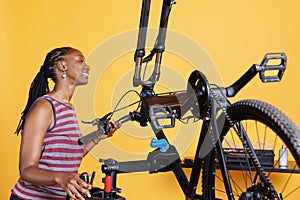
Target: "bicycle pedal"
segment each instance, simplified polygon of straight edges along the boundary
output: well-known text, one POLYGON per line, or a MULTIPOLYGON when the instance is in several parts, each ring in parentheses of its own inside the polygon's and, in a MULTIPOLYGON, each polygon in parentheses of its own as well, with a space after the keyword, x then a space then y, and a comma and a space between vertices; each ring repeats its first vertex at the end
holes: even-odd
POLYGON ((171 107, 166 105, 154 105, 149 108, 149 113, 151 120, 151 122, 153 126, 156 130, 160 130, 166 128, 173 128, 175 125, 175 121, 176 115, 173 111, 171 107))
POLYGON ((287 58, 285 53, 267 53, 259 66, 258 65, 259 71, 259 75, 262 82, 277 82, 281 81, 282 78, 286 67, 287 58))

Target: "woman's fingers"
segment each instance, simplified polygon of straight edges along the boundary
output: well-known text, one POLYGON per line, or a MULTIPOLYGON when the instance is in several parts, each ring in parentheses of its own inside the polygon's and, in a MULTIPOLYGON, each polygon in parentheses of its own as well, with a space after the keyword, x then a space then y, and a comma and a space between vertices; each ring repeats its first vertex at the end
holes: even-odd
POLYGON ((113 134, 119 127, 120 129, 120 125, 118 125, 113 119, 110 124, 110 133, 113 134))
POLYGON ((78 199, 83 200, 85 199, 84 196, 87 197, 91 197, 91 196, 88 189, 85 188, 88 188, 88 184, 83 181, 80 177, 76 175, 71 179, 67 185, 67 193, 71 198, 72 199, 78 199))
POLYGON ((110 122, 112 123, 114 128, 115 128, 115 130, 120 128, 121 124, 122 123, 117 123, 113 120, 110 122))
POLYGON ((91 197, 91 196, 88 189, 89 187, 88 183, 84 182, 79 176, 76 176, 76 182, 75 186, 78 192, 79 190, 80 194, 86 197, 91 197))
POLYGON ((111 121, 109 124, 109 132, 105 133, 106 134, 101 134, 98 136, 98 140, 106 139, 107 137, 111 137, 118 128, 120 128, 120 125, 117 125, 115 121, 111 121))
POLYGON ((73 185, 72 185, 68 187, 67 193, 70 197, 70 199, 75 199, 73 200, 77 199, 84 200, 84 198, 73 185))

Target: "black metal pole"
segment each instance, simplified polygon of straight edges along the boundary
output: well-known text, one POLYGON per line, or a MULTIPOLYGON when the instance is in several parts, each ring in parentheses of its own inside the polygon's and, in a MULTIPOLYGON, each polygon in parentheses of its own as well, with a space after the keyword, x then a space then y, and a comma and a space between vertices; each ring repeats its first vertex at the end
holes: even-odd
POLYGON ((191 174, 190 176, 190 180, 188 188, 188 193, 191 194, 196 194, 196 191, 198 183, 200 176, 201 171, 203 163, 203 158, 200 158, 200 151, 205 139, 206 134, 207 134, 210 122, 211 121, 204 121, 202 127, 198 142, 197 149, 195 154, 194 161, 191 174))
POLYGON ((151 0, 143 0, 141 12, 139 30, 138 39, 137 43, 137 47, 135 55, 135 61, 137 56, 138 57, 142 58, 145 54, 145 45, 147 33, 148 24, 149 18, 149 14, 150 10, 151 0))
POLYGON ((163 3, 161 13, 160 23, 160 27, 159 31, 158 38, 157 42, 155 46, 155 50, 160 53, 164 51, 165 49, 165 42, 167 30, 169 15, 171 10, 172 2, 171 0, 164 0, 163 3))

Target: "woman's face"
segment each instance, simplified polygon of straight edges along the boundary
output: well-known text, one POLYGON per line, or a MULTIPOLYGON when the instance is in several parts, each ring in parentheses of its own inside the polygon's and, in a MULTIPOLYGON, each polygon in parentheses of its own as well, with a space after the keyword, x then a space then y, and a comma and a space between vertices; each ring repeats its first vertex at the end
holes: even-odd
POLYGON ((81 52, 79 50, 73 49, 70 54, 66 55, 64 61, 65 59, 66 74, 66 78, 70 80, 73 80, 75 85, 77 86, 80 85, 84 85, 88 83, 88 80, 90 68, 85 62, 85 58, 81 52))

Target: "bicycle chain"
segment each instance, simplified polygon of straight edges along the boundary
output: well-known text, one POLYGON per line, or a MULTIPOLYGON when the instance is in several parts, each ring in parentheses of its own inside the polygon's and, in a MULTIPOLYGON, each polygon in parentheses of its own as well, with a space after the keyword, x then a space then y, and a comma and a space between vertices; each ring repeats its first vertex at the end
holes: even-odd
MULTIPOLYGON (((235 125, 227 112, 227 110, 228 102, 226 101, 226 106, 223 106, 222 104, 222 100, 227 99, 224 97, 223 99, 219 99, 217 94, 210 88, 211 98, 212 96, 211 102, 214 99, 218 106, 225 116, 226 120, 228 120, 228 121, 230 125, 234 130, 237 134, 240 140, 241 141, 242 141, 243 146, 246 150, 251 159, 254 163, 261 174, 263 175, 271 190, 274 191, 274 194, 276 198, 281 199, 279 194, 278 193, 275 189, 269 178, 267 176, 262 166, 259 161, 254 155, 249 147, 247 143, 243 138, 243 137, 239 131, 237 129, 235 125)), ((220 91, 221 93, 223 92, 221 91, 220 91)))

